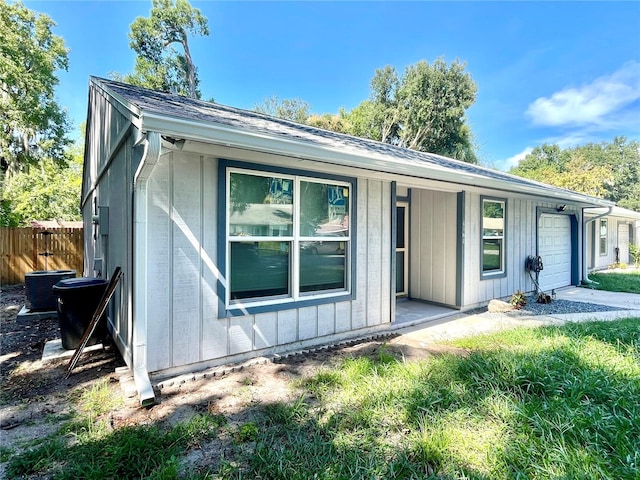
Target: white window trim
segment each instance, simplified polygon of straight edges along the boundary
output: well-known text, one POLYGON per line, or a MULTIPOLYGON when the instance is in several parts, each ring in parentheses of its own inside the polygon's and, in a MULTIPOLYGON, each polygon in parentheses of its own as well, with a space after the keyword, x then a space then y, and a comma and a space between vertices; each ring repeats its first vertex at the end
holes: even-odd
POLYGON ((352 293, 351 264, 352 221, 351 223, 353 190, 350 183, 329 178, 316 177, 248 169, 237 167, 227 167, 225 175, 226 191, 225 228, 226 232, 225 239, 226 270, 224 278, 231 279, 231 243, 237 243, 249 241, 278 241, 291 243, 291 258, 289 276, 291 295, 264 297, 253 299, 231 300, 231 284, 226 288, 225 309, 240 309, 290 303, 341 296, 352 293), (292 228, 293 236, 242 236, 230 235, 230 181, 232 172, 248 175, 289 179, 293 181, 293 221, 292 228), (309 182, 342 186, 349 190, 348 201, 349 223, 348 236, 340 237, 318 236, 310 237, 300 235, 300 182, 309 182), (300 242, 306 241, 336 241, 345 242, 345 288, 305 293, 300 293, 299 278, 300 255, 299 250, 300 242))

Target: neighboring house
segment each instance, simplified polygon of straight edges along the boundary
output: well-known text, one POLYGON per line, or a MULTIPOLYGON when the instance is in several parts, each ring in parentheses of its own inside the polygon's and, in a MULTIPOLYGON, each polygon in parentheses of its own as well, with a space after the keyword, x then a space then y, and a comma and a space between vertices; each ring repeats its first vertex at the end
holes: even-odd
POLYGON ((614 206, 611 202, 439 156, 330 132, 251 112, 91 77, 90 85, 82 200, 85 229, 85 274, 109 277, 117 265, 125 274, 108 312, 110 330, 127 364, 132 368, 142 403, 154 402, 152 381, 202 368, 331 343, 390 330, 409 318, 418 321, 440 313, 473 308, 520 290, 530 292, 536 288, 524 266, 528 256, 541 256, 545 267, 538 278, 543 291, 578 284, 586 277, 584 246, 585 209, 614 206), (410 304, 413 316, 403 316, 410 304))
POLYGON ((630 245, 640 246, 640 212, 630 210, 618 207, 588 210, 585 217, 587 223, 586 234, 586 264, 589 271, 605 269, 616 263, 634 264, 630 251, 630 245))

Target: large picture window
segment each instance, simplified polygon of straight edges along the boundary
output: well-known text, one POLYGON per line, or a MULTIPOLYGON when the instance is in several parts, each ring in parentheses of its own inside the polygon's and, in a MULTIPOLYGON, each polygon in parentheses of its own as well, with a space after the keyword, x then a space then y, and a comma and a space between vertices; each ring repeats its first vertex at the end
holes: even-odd
POLYGON ((255 305, 296 300, 312 297, 329 296, 349 291, 351 229, 350 225, 351 183, 292 175, 227 168, 227 187, 227 276, 229 280, 227 292, 227 305, 249 304, 255 305))
POLYGON ((599 251, 600 255, 607 255, 607 247, 608 241, 607 243, 608 233, 608 223, 607 219, 602 219, 600 220, 599 243, 599 251))
POLYGON ((481 272, 483 277, 492 275, 505 273, 505 250, 504 246, 505 238, 505 200, 482 199, 482 261, 481 272))

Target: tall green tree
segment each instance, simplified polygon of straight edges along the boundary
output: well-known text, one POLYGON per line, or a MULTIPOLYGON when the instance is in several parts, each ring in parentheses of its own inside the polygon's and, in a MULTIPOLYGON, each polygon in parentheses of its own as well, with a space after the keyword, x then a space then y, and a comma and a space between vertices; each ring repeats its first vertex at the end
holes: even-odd
POLYGON ((67 136, 69 125, 67 117, 55 99, 54 90, 58 83, 57 70, 68 70, 68 51, 62 38, 51 33, 55 24, 48 16, 31 11, 18 2, 10 4, 4 0, 0 0, 0 169, 4 175, 11 175, 27 168, 44 158, 48 158, 55 162, 64 161, 64 147, 70 142, 67 136))
POLYGON ((209 36, 208 19, 200 13, 200 9, 193 8, 187 0, 157 0, 153 0, 149 18, 139 17, 131 24, 130 37, 130 46, 137 54, 134 72, 121 78, 128 83, 163 91, 174 91, 178 94, 194 98, 201 98, 197 68, 194 63, 188 41, 190 35, 209 36))
POLYGON ((399 90, 402 84, 394 67, 389 66, 377 70, 370 84, 371 93, 369 102, 362 106, 360 113, 365 119, 367 114, 371 116, 366 123, 359 125, 365 129, 362 133, 373 136, 370 138, 388 143, 401 143, 401 112, 398 95, 399 90))
POLYGON ((27 170, 21 171, 10 177, 4 182, 0 207, 0 226, 17 226, 28 225, 31 220, 81 220, 80 202, 84 148, 80 142, 67 150, 64 164, 45 158, 27 170))
POLYGON ((553 184, 553 180, 559 173, 563 171, 568 160, 568 152, 564 151, 557 145, 553 145, 543 144, 545 145, 535 147, 525 158, 521 160, 517 166, 511 168, 510 173, 516 175, 527 178, 546 183, 553 184))
POLYGON ((372 80, 370 97, 349 113, 349 122, 353 127, 352 134, 416 150, 449 156, 472 163, 477 162, 470 129, 466 122, 466 111, 475 102, 477 86, 465 69, 465 64, 455 61, 448 65, 443 58, 438 58, 432 64, 422 61, 407 67, 403 75, 399 77, 394 67, 388 66, 377 70, 372 80))
POLYGON ((307 119, 306 123, 311 126, 340 133, 352 134, 353 127, 344 109, 340 109, 338 114, 311 114, 307 119))
POLYGON ((636 140, 629 140, 625 137, 619 135, 610 142, 595 144, 590 144, 582 148, 584 153, 592 158, 602 158, 602 163, 611 173, 613 180, 607 188, 606 198, 611 199, 623 207, 635 210, 640 212, 640 142, 636 140))
POLYGON ((477 86, 465 69, 465 64, 458 61, 448 64, 441 57, 431 64, 423 60, 406 68, 401 78, 394 67, 388 66, 377 70, 370 84, 370 96, 351 111, 340 110, 337 114, 309 114, 308 104, 300 99, 278 101, 276 97, 265 99, 261 105, 256 105, 254 110, 318 127, 416 150, 444 155, 471 163, 478 163, 472 134, 466 119, 466 111, 475 101, 477 86))
POLYGON ((277 96, 273 96, 266 98, 260 103, 254 105, 254 111, 303 124, 306 123, 310 115, 310 105, 305 101, 300 98, 296 98, 279 100, 277 96))
POLYGON ((624 137, 616 137, 610 142, 592 143, 562 150, 558 145, 544 145, 537 147, 516 166, 511 169, 510 173, 614 201, 620 206, 640 211, 640 142, 628 140, 624 137))

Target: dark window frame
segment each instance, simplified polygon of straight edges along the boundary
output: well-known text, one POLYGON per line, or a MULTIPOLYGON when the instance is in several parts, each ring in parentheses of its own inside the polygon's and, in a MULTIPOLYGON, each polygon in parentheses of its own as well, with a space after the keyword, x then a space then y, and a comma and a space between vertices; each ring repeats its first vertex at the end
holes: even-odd
POLYGON ((479 245, 480 263, 480 280, 486 280, 498 278, 503 278, 507 276, 507 267, 506 263, 507 255, 507 225, 508 205, 507 198, 494 197, 481 195, 480 200, 480 229, 479 234, 480 240, 479 245), (484 236, 484 208, 485 202, 501 203, 503 206, 503 228, 502 236, 484 236), (490 270, 485 270, 484 259, 484 253, 485 241, 494 240, 499 240, 501 245, 500 258, 500 269, 490 270))
POLYGON ((599 242, 599 256, 608 256, 608 236, 609 230, 608 219, 600 219, 599 224, 598 236, 599 242), (602 233, 602 228, 604 225, 605 231, 604 236, 602 233), (604 244, 602 243, 604 239, 604 244))
MULTIPOLYGON (((218 169, 218 244, 217 249, 220 278, 218 282, 219 318, 294 309, 309 306, 353 300, 356 298, 356 248, 357 236, 356 227, 357 183, 355 178, 338 175, 237 161, 220 159, 218 169), (230 266, 230 245, 228 233, 229 222, 228 207, 228 180, 230 171, 242 171, 248 174, 267 175, 283 175, 297 178, 296 184, 303 181, 344 184, 349 190, 349 228, 350 236, 346 242, 345 255, 345 288, 337 290, 323 290, 316 293, 308 293, 300 294, 295 297, 250 299, 239 302, 230 302, 229 295, 228 274, 230 266)), ((290 256, 301 255, 293 249, 301 242, 301 232, 293 232, 298 238, 297 242, 292 241, 290 256)), ((294 276, 299 279, 299 273, 293 274, 293 259, 288 278, 292 281, 294 276)))

